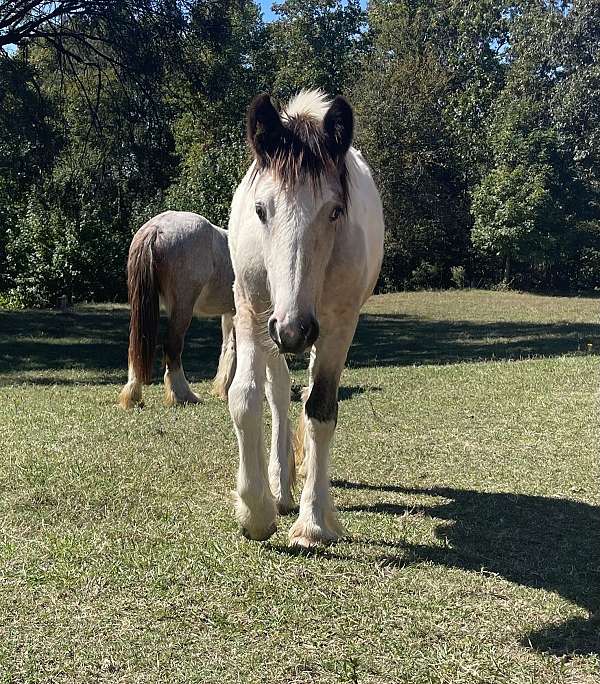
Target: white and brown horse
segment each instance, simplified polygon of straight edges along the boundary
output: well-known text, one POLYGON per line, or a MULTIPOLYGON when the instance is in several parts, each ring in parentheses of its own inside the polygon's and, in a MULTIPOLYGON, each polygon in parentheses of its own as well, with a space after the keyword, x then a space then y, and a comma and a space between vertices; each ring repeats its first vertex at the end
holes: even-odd
POLYGON ((213 225, 202 216, 189 212, 167 211, 151 219, 138 230, 131 243, 128 260, 128 291, 131 314, 128 360, 128 381, 119 395, 119 402, 123 408, 130 408, 142 402, 142 384, 151 384, 158 333, 160 303, 165 308, 168 316, 168 328, 164 343, 165 361, 165 400, 168 405, 196 403, 200 400, 190 387, 184 372, 181 359, 185 336, 194 314, 201 316, 221 315, 223 336, 218 370, 213 385, 213 393, 225 399, 235 371, 235 338, 233 328, 234 301, 233 296, 233 272, 229 253, 227 231, 213 225))
POLYGON ((305 392, 300 434, 304 463, 305 481, 300 500, 299 516, 289 532, 290 544, 305 547, 335 541, 343 534, 329 491, 329 452, 337 420, 339 380, 363 304, 371 294, 379 275, 383 252, 384 227, 382 205, 369 169, 360 152, 352 147, 353 111, 342 96, 330 101, 319 91, 301 92, 279 112, 267 95, 259 95, 250 106, 247 119, 247 137, 255 159, 234 195, 229 226, 229 242, 235 277, 237 368, 229 393, 229 406, 238 441, 240 458, 235 499, 236 516, 246 537, 264 541, 276 530, 277 513, 291 510, 294 467, 288 422, 290 379, 284 353, 299 353, 311 347, 308 388, 305 392), (262 409, 265 391, 273 415, 271 449, 268 467, 263 452, 262 409))

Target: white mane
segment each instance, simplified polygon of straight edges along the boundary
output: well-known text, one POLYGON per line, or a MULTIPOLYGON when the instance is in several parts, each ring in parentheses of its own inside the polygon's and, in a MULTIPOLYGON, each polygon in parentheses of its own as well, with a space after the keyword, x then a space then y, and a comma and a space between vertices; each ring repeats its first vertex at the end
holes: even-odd
POLYGON ((304 115, 319 120, 323 119, 331 104, 331 101, 325 93, 320 89, 308 90, 303 89, 290 99, 287 105, 282 112, 282 118, 287 119, 293 116, 304 115))

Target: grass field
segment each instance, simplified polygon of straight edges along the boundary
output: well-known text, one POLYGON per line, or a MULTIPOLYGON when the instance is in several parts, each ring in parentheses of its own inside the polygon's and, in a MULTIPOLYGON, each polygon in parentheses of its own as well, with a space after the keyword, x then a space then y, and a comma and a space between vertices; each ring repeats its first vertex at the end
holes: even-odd
MULTIPOLYGON (((459 291, 390 295, 372 298, 362 319, 344 377, 332 470, 334 496, 350 539, 309 555, 293 554, 286 545, 292 515, 281 519, 278 533, 266 544, 249 542, 239 537, 228 498, 236 470, 237 449, 226 405, 207 395, 218 352, 218 322, 195 321, 184 358, 188 374, 205 401, 197 407, 164 409, 160 383, 145 390, 146 407, 126 414, 114 404, 126 371, 127 310, 119 306, 80 307, 73 312, 0 312, 0 683, 78 683, 305 682, 594 684, 600 682, 600 511, 598 453, 600 443, 596 414, 600 342, 600 299, 539 297, 519 294, 459 291)), ((294 381, 302 383, 302 363, 294 363, 294 381)))

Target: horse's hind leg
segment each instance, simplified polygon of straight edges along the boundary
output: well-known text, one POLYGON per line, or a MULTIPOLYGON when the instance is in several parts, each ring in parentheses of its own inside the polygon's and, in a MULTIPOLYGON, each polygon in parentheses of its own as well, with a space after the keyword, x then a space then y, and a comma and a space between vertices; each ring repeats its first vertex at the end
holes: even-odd
POLYGON ((193 301, 186 301, 185 303, 177 302, 171 307, 166 340, 164 347, 165 351, 165 363, 166 367, 164 376, 165 390, 165 403, 170 406, 179 404, 196 403, 200 401, 199 397, 192 391, 186 378, 182 364, 181 357, 186 333, 190 325, 193 313, 193 301))
POLYGON ((136 377, 133 366, 130 359, 128 366, 128 381, 119 394, 119 403, 122 408, 127 409, 131 409, 136 405, 142 405, 142 384, 136 377))
POLYGON ((236 357, 235 334, 232 314, 223 314, 221 318, 222 338, 222 342, 218 368, 216 375, 214 379, 212 393, 221 399, 226 400, 228 391, 235 374, 236 364, 236 357))
POLYGON ((279 355, 267 359, 266 394, 272 414, 272 435, 271 448, 268 471, 270 487, 280 514, 289 513, 294 507, 292 492, 295 482, 295 464, 293 452, 289 412, 291 384, 289 371, 284 357, 279 355))

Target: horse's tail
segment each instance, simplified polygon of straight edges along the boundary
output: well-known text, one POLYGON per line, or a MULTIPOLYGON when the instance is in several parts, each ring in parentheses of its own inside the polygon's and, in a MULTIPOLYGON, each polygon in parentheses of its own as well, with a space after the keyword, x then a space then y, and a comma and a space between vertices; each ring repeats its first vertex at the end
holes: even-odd
POLYGON ((157 226, 150 226, 135 235, 130 247, 128 261, 128 295, 130 310, 129 361, 138 381, 149 385, 152 380, 152 373, 158 336, 159 318, 159 294, 154 265, 153 247, 157 236, 157 226))
POLYGON ((304 468, 304 453, 305 427, 305 411, 304 406, 309 396, 310 388, 304 387, 302 393, 302 408, 298 424, 294 436, 293 441, 294 463, 296 472, 302 477, 305 475, 304 468))

